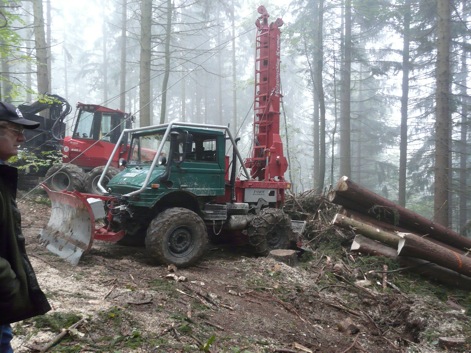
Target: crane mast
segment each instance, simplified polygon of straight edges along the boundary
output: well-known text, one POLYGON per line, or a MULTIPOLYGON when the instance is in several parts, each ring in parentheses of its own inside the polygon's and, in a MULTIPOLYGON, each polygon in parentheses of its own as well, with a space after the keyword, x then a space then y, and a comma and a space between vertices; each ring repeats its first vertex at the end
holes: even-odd
POLYGON ((261 16, 256 21, 257 32, 256 39, 255 72, 254 116, 253 133, 254 139, 251 157, 246 159, 245 166, 251 170, 250 174, 253 179, 263 181, 284 181, 284 177, 288 164, 283 152, 283 145, 279 134, 280 126, 280 102, 281 98, 280 79, 280 28, 283 24, 282 18, 270 23, 268 21, 269 15, 264 6, 259 6, 258 12, 261 16))

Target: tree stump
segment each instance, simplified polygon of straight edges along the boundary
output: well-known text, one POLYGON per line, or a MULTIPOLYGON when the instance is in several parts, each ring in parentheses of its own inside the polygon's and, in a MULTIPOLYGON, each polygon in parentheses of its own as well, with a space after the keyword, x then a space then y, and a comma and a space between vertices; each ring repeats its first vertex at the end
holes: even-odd
POLYGON ((439 337, 439 339, 438 343, 440 348, 448 350, 449 349, 463 348, 466 342, 464 338, 458 337, 439 337))
POLYGON ((272 258, 277 261, 282 262, 292 267, 297 265, 298 263, 297 253, 295 250, 281 249, 270 250, 268 257, 272 258))

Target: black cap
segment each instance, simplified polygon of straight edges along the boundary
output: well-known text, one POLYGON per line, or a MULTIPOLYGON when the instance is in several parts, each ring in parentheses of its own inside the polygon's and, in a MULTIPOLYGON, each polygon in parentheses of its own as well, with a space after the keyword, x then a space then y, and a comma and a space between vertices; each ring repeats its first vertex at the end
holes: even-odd
POLYGON ((40 123, 31 120, 25 119, 19 109, 13 105, 9 103, 4 102, 0 102, 0 121, 8 121, 16 124, 21 125, 26 129, 35 129, 39 127, 40 123))

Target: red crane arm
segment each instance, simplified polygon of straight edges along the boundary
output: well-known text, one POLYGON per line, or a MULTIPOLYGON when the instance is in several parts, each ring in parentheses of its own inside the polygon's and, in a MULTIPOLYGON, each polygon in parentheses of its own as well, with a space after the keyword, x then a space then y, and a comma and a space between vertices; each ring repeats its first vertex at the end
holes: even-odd
POLYGON ((273 180, 284 181, 284 175, 288 165, 283 153, 283 145, 279 134, 280 126, 280 101, 281 97, 280 88, 280 28, 284 22, 279 18, 274 22, 268 23, 269 14, 264 6, 259 6, 258 11, 261 15, 255 23, 257 28, 256 43, 255 70, 254 118, 253 133, 254 138, 252 156, 245 161, 246 167, 250 168, 252 178, 259 180, 271 181, 273 180))

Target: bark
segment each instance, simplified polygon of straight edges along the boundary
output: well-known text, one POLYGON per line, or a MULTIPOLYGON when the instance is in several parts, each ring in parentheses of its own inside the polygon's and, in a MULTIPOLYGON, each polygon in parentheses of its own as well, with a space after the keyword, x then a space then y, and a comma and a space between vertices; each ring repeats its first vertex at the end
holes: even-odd
POLYGON ((51 4, 51 0, 47 0, 46 3, 46 10, 47 18, 46 33, 47 31, 46 43, 47 55, 46 53, 47 59, 47 66, 46 64, 47 69, 47 73, 48 79, 47 77, 48 87, 47 92, 52 93, 51 89, 52 83, 51 71, 52 67, 52 59, 51 61, 52 56, 51 52, 52 42, 51 27, 52 27, 51 4))
POLYGON ((152 0, 141 0, 141 41, 140 64, 140 84, 139 82, 140 94, 139 100, 140 108, 140 127, 151 125, 151 87, 150 83, 151 71, 151 31, 152 27, 151 23, 152 17, 152 0))
MULTIPOLYGON (((373 213, 375 217, 385 222, 407 229, 411 232, 419 234, 426 234, 432 238, 462 250, 471 249, 471 239, 460 236, 459 234, 447 228, 390 201, 356 184, 344 176, 339 181, 336 186, 333 198, 338 205, 343 200, 347 200, 350 206, 357 204, 359 206, 355 210, 361 212, 366 209, 373 213)), ((328 198, 331 199, 331 194, 328 198)), ((349 208, 346 204, 345 207, 349 208)))
POLYGON ((120 108, 122 111, 126 111, 126 71, 127 49, 127 38, 126 34, 127 30, 127 0, 122 0, 121 36, 121 44, 120 71, 121 69, 120 76, 120 108))
POLYGON ((167 21, 166 25, 165 48, 165 66, 164 70, 165 72, 162 84, 162 99, 161 103, 160 124, 165 123, 166 119, 167 98, 168 84, 170 73, 170 62, 171 58, 170 45, 172 30, 172 0, 167 0, 167 21))
MULTIPOLYGON (((461 109, 460 141, 459 148, 460 158, 459 181, 459 226, 461 236, 466 234, 460 230, 467 224, 469 211, 467 206, 468 204, 469 193, 467 192, 468 186, 467 176, 468 174, 468 166, 467 168, 468 160, 468 123, 469 108, 471 105, 470 97, 467 93, 468 81, 468 75, 464 74, 468 72, 467 57, 468 55, 466 50, 464 50, 465 44, 463 42, 463 48, 461 51, 461 68, 462 78, 460 83, 461 109)), ((462 10, 465 14, 467 0, 462 0, 462 10)))
POLYGON ((357 213, 368 214, 369 214, 369 212, 368 208, 361 205, 354 199, 347 198, 341 193, 334 190, 328 193, 327 197, 329 201, 338 205, 340 205, 347 209, 351 211, 356 211, 357 213))
MULTIPOLYGON (((7 56, 3 54, 1 58, 1 67, 2 73, 1 71, 2 81, 0 82, 2 90, 1 88, 0 100, 7 102, 11 102, 12 100, 12 96, 13 86, 11 83, 10 65, 8 57, 7 56)), ((0 45, 2 45, 3 47, 4 42, 0 40, 0 45)))
POLYGON ((323 83, 323 67, 324 55, 323 40, 324 6, 324 1, 320 0, 318 6, 318 13, 317 30, 316 28, 317 36, 316 43, 317 49, 315 54, 316 60, 315 84, 316 88, 316 93, 318 97, 319 115, 319 151, 318 162, 316 170, 317 177, 316 189, 322 192, 324 185, 326 166, 326 149, 325 136, 326 116, 325 99, 323 83))
MULTIPOLYGON (((106 26, 106 21, 104 20, 102 24, 102 30, 103 34, 102 41, 102 57, 103 61, 102 66, 102 73, 101 73, 103 80, 103 88, 102 86, 103 94, 103 101, 108 105, 108 61, 107 42, 108 42, 106 26)), ((106 5, 103 1, 102 6, 102 14, 104 19, 106 18, 105 13, 106 15, 106 5)))
POLYGON ((448 268, 437 265, 428 261, 416 258, 398 256, 398 260, 401 266, 407 268, 407 271, 409 271, 428 278, 440 283, 457 288, 465 290, 471 290, 471 277, 466 276, 448 268))
MULTIPOLYGON (((336 216, 338 224, 344 223, 345 227, 354 228, 355 232, 375 240, 382 241, 381 237, 388 237, 387 233, 393 235, 399 239, 399 235, 405 233, 411 233, 411 232, 403 228, 396 227, 390 224, 385 223, 358 213, 347 210, 342 210, 340 214, 336 216), (339 215, 346 217, 345 219, 337 218, 339 215), (379 231, 380 235, 377 234, 379 231)), ((428 241, 456 252, 471 259, 470 251, 463 251, 437 240, 431 238, 427 238, 428 241)), ((397 243, 388 245, 391 246, 397 247, 397 243)))
POLYGON ((344 17, 345 23, 345 31, 343 43, 343 55, 341 75, 341 86, 340 109, 340 171, 341 175, 351 175, 351 126, 350 108, 351 72, 352 43, 351 38, 351 0, 345 0, 345 13, 344 17))
POLYGON ((399 187, 398 204, 404 207, 406 206, 406 184, 407 162, 408 138, 408 113, 409 91, 410 56, 410 33, 411 11, 411 0, 406 0, 404 7, 404 27, 402 68, 403 68, 402 82, 401 111, 400 155, 399 178, 399 187))
POLYGON ((389 232, 383 230, 377 227, 372 226, 358 221, 342 215, 336 214, 332 222, 334 225, 338 225, 345 228, 354 228, 355 232, 361 234, 370 238, 381 242, 391 247, 396 248, 400 239, 396 234, 389 232))
POLYGON ((43 4, 42 0, 33 1, 34 25, 35 45, 36 51, 37 73, 37 77, 38 93, 41 94, 49 93, 49 87, 48 60, 44 18, 43 11, 43 4))
POLYGON ((393 224, 383 222, 373 217, 375 216, 369 216, 366 214, 350 210, 351 209, 341 209, 339 213, 354 220, 364 223, 374 227, 378 227, 385 231, 393 233, 398 232, 409 232, 408 230, 403 228, 392 225, 393 224))
POLYGON ((465 290, 471 290, 471 277, 465 276, 452 270, 421 259, 401 256, 397 256, 397 251, 381 243, 368 238, 361 235, 357 235, 354 240, 351 246, 352 251, 367 255, 378 256, 382 256, 396 260, 403 267, 408 271, 418 274, 444 284, 465 290))
POLYGON ((450 188, 449 171, 451 143, 451 135, 450 130, 451 120, 451 116, 449 104, 449 99, 451 92, 450 46, 451 39, 450 24, 450 9, 451 5, 449 0, 437 0, 437 17, 438 21, 437 40, 436 84, 436 110, 435 133, 435 162, 434 173, 435 177, 434 184, 434 218, 438 224, 445 226, 449 226, 449 192, 450 188))
POLYGON ((350 250, 353 251, 368 255, 377 256, 383 256, 388 258, 397 259, 397 253, 396 249, 386 245, 383 243, 374 240, 364 236, 360 234, 357 234, 352 242, 350 250))
POLYGON ((232 39, 231 43, 232 47, 232 54, 231 58, 232 62, 232 94, 233 110, 232 125, 231 130, 234 136, 238 136, 238 130, 237 107, 237 70, 236 49, 236 45, 235 40, 236 36, 235 21, 235 7, 234 0, 232 0, 231 5, 231 23, 232 39))
POLYGON ((399 240, 398 249, 398 255, 403 256, 414 257, 429 261, 467 276, 471 276, 471 259, 463 255, 458 252, 429 241, 426 239, 410 233, 403 233, 399 235, 401 239, 399 240))

